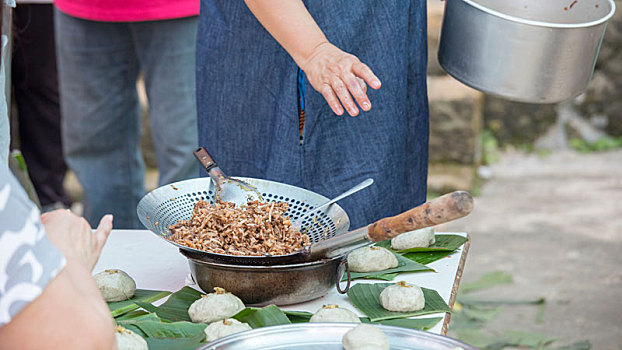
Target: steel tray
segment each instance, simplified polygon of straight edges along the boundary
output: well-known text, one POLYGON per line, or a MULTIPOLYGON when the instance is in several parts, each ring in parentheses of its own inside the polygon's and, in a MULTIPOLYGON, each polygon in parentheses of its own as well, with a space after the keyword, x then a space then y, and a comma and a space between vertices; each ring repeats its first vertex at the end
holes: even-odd
MULTIPOLYGON (((218 339, 198 349, 203 350, 218 350, 225 349, 229 350, 274 349, 296 349, 317 350, 343 349, 342 342, 343 335, 357 325, 353 323, 301 323, 279 326, 265 327, 239 333, 218 339)), ((467 350, 476 350, 476 348, 454 339, 422 331, 418 331, 406 328, 392 326, 376 325, 382 329, 389 339, 391 349, 454 350, 462 349, 467 350)))

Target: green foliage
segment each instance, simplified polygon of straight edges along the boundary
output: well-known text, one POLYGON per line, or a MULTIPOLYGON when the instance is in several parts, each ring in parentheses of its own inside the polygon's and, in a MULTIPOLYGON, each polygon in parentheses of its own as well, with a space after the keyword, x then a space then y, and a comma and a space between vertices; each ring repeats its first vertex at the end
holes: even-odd
POLYGON ((498 142, 491 130, 483 130, 481 134, 482 156, 482 160, 483 164, 488 165, 498 162, 500 159, 500 150, 498 142))
POLYGON ((574 149, 580 152, 585 153, 597 152, 610 150, 620 148, 622 147, 622 137, 615 138, 611 137, 603 137, 592 143, 591 143, 579 138, 574 138, 570 140, 570 146, 574 149))

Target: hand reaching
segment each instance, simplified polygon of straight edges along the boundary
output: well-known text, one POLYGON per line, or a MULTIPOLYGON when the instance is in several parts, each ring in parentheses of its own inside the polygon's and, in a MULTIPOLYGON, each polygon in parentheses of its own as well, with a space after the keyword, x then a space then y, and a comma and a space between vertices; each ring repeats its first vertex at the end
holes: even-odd
POLYGON ((70 210, 61 210, 45 213, 41 216, 41 220, 44 226, 49 239, 58 248, 68 261, 73 259, 84 266, 88 271, 92 271, 99 258, 100 254, 105 243, 112 228, 112 223, 113 219, 112 215, 107 215, 102 218, 97 228, 96 232, 93 233, 91 227, 85 219, 74 214, 70 210))
POLYGON ((371 109, 371 103, 366 94, 365 82, 374 89, 378 89, 382 86, 380 81, 368 66, 363 63, 355 56, 345 52, 330 43, 326 42, 316 47, 302 68, 314 89, 322 94, 335 114, 342 115, 345 108, 349 115, 357 116, 359 112, 356 103, 360 106, 362 110, 367 111, 371 109), (354 103, 352 96, 356 102, 354 103))

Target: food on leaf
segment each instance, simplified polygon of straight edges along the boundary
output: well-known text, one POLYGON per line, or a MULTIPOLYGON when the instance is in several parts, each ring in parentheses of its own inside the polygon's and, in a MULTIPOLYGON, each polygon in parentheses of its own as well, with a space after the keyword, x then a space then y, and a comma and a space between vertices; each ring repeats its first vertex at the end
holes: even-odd
POLYGON ((387 287, 381 292, 379 297, 382 307, 389 311, 404 312, 418 311, 424 308, 425 304, 425 300, 423 292, 419 286, 418 286, 401 281, 393 285, 387 287))
POLYGON ((361 323, 359 317, 353 312, 345 308, 341 308, 337 305, 331 305, 325 305, 320 309, 310 318, 309 322, 348 322, 361 323))
POLYGON ((434 229, 430 227, 425 228, 404 233, 399 235, 395 237, 391 240, 391 248, 397 250, 402 250, 414 248, 426 248, 435 243, 435 238, 434 229))
POLYGON ((226 318, 222 320, 211 323, 206 327, 204 331, 206 335, 206 341, 209 342, 228 335, 253 329, 246 323, 243 323, 235 319, 226 318))
POLYGON ((115 269, 109 269, 96 274, 94 277, 96 283, 102 295, 107 302, 113 302, 127 300, 134 296, 136 289, 136 283, 128 274, 121 270, 115 269))
POLYGON ((135 333, 121 326, 116 326, 116 333, 117 350, 148 350, 148 345, 146 341, 142 337, 135 333))
POLYGON ((355 272, 367 272, 387 270, 388 269, 398 267, 398 261, 394 254, 387 249, 380 247, 373 247, 365 247, 354 250, 348 255, 347 260, 350 271, 355 272))
POLYGON ((232 317, 240 311, 245 308, 243 302, 236 296, 218 287, 214 287, 215 292, 205 295, 191 304, 188 310, 188 314, 193 322, 200 323, 210 323, 232 317))

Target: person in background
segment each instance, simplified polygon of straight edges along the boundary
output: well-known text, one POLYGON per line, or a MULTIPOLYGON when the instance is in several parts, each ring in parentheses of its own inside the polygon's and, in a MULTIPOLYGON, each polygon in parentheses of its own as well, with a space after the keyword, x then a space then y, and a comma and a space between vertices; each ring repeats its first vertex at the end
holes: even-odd
POLYGON ((54 8, 51 0, 18 0, 13 13, 13 45, 12 72, 13 94, 17 111, 20 148, 28 167, 29 175, 41 205, 43 212, 58 208, 69 208, 73 202, 62 185, 67 171, 61 143, 60 114, 54 33, 54 8))
POLYGON ((349 215, 352 228, 362 227, 380 218, 394 215, 424 202, 426 197, 428 150, 428 110, 426 84, 427 48, 426 27, 426 1, 414 0, 383 1, 269 0, 232 1, 226 0, 202 0, 197 39, 197 101, 200 145, 205 147, 228 174, 269 179, 303 187, 331 198, 369 177, 375 180, 374 185, 359 194, 346 198, 339 203, 349 215), (371 88, 366 92, 360 81, 371 88))
POLYGON ((142 228, 136 214, 136 205, 145 192, 144 177, 144 166, 139 147, 140 123, 140 109, 136 86, 139 73, 143 73, 149 105, 149 114, 161 185, 193 177, 198 174, 198 165, 192 154, 197 145, 195 89, 195 48, 197 17, 199 10, 198 0, 113 0, 103 1, 81 0, 56 0, 55 26, 61 102, 63 146, 67 163, 76 174, 84 189, 84 216, 91 223, 96 222, 107 212, 114 214, 116 228, 142 228))

